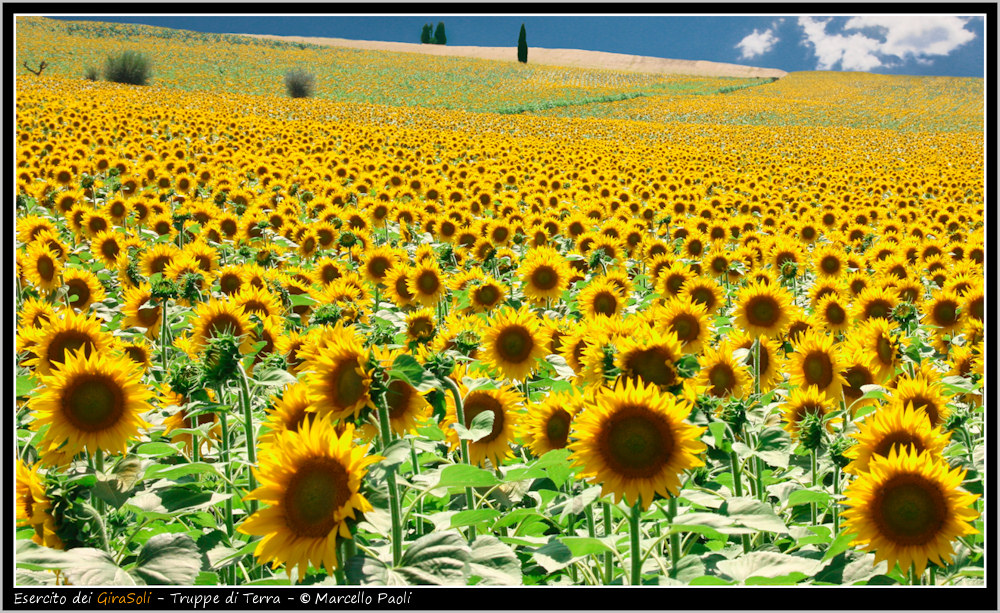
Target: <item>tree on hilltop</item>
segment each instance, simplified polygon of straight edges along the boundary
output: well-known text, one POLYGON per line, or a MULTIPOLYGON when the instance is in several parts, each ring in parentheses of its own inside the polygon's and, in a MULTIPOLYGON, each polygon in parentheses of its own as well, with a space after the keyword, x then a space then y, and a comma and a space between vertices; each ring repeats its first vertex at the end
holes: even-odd
POLYGON ((443 22, 439 22, 436 29, 434 33, 434 40, 435 44, 445 45, 447 42, 445 31, 445 27, 443 22))
POLYGON ((522 24, 519 35, 517 49, 518 61, 522 63, 527 63, 528 49, 526 38, 526 32, 524 24, 522 24))
POLYGON ((433 26, 430 24, 425 24, 422 28, 420 39, 421 44, 428 44, 432 42, 432 32, 433 26))

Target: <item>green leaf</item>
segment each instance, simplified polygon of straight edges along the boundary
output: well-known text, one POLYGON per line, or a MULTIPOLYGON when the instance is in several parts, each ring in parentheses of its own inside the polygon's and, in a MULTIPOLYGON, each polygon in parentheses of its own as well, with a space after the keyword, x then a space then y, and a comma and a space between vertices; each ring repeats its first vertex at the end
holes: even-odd
POLYGON ((836 538, 824 554, 823 559, 828 560, 845 551, 850 547, 850 544, 856 535, 852 533, 845 532, 841 532, 836 538))
POLYGON ((470 569, 470 576, 482 578, 478 585, 520 585, 522 581, 522 573, 520 560, 511 548, 492 535, 480 535, 472 544, 471 548, 470 569))
POLYGON ((408 585, 466 585, 470 571, 471 551, 464 539, 456 532, 435 532, 419 538, 407 547, 400 561, 400 566, 392 570, 403 577, 408 585))
POLYGON ((748 497, 735 497, 727 500, 725 504, 720 508, 720 512, 739 524, 751 529, 779 533, 788 533, 787 528, 780 518, 776 515, 772 507, 764 502, 748 497))
POLYGON ((146 468, 144 479, 164 479, 175 480, 187 475, 209 473, 218 476, 219 472, 214 465, 202 462, 195 462, 178 465, 152 464, 146 468))
POLYGON ((728 453, 731 449, 731 444, 725 438, 726 423, 721 421, 713 421, 707 426, 714 439, 715 447, 728 453))
POLYGON ((733 585, 734 581, 728 581, 720 577, 712 575, 706 575, 691 580, 688 584, 693 586, 704 585, 733 585))
POLYGON ((142 512, 165 519, 169 519, 182 512, 189 512, 208 508, 231 497, 232 495, 194 489, 181 486, 176 486, 156 492, 146 492, 135 495, 124 506, 131 507, 136 511, 142 512))
POLYGON ((160 457, 170 455, 180 455, 180 451, 176 446, 161 442, 153 442, 140 445, 136 450, 137 454, 150 457, 160 457))
POLYGON ((735 559, 719 561, 716 567, 727 576, 740 583, 745 583, 749 578, 754 577, 774 578, 785 577, 794 573, 803 574, 803 578, 814 575, 826 565, 823 561, 798 556, 766 551, 753 551, 735 559))
POLYGON ((485 509, 464 510, 458 512, 450 517, 450 528, 458 528, 473 525, 477 525, 484 522, 491 522, 500 516, 500 512, 494 509, 483 508, 485 509))
POLYGON ((133 572, 150 585, 185 585, 193 583, 201 570, 201 555, 195 542, 186 534, 176 534, 160 533, 150 538, 139 552, 133 572))
POLYGON ((291 305, 295 307, 310 306, 317 304, 316 300, 307 294, 289 294, 288 298, 291 305))
POLYGON ((133 455, 124 457, 116 463, 109 475, 96 474, 97 480, 92 491, 95 495, 116 508, 120 508, 130 497, 134 488, 145 465, 148 461, 133 455))
POLYGON ((438 483, 430 489, 437 489, 445 487, 490 487, 500 483, 492 472, 474 466, 463 464, 455 464, 444 468, 441 472, 438 483))
POLYGON ((573 368, 569 366, 565 359, 559 355, 552 354, 547 356, 546 360, 554 369, 558 379, 565 380, 572 379, 575 375, 573 368))
POLYGON ((410 442, 406 439, 397 439, 386 448, 381 454, 385 458, 379 462, 379 465, 386 469, 393 469, 397 466, 405 461, 410 460, 410 442))
POLYGON ((548 573, 555 572, 570 565, 577 560, 592 554, 612 551, 612 547, 601 539, 586 537, 554 537, 549 537, 549 541, 534 551, 533 555, 534 561, 548 573))
POLYGON ((829 503, 830 495, 828 492, 808 489, 801 489, 791 493, 788 498, 786 505, 788 508, 804 504, 816 503, 818 505, 825 505, 829 503))
POLYGON ((71 583, 76 586, 93 585, 106 585, 127 586, 136 584, 134 578, 124 570, 117 566, 111 556, 105 551, 93 548, 75 548, 66 553, 67 562, 63 567, 64 574, 71 583))
POLYGON ((493 411, 483 411, 472 418, 471 428, 465 428, 462 424, 458 423, 451 424, 460 439, 475 442, 488 436, 492 433, 495 416, 493 411))
POLYGON ((293 375, 285 370, 276 368, 261 372, 255 372, 255 376, 251 381, 257 385, 269 387, 281 387, 297 383, 298 379, 293 375))
POLYGON ((890 397, 884 387, 874 384, 870 384, 866 385, 862 385, 860 389, 864 393, 859 400, 869 399, 873 398, 881 400, 886 400, 890 397))
POLYGON ((38 387, 39 381, 30 375, 19 375, 16 379, 15 391, 17 397, 28 397, 34 389, 38 387))
POLYGON ((388 373, 391 379, 398 379, 407 382, 419 392, 425 392, 440 387, 441 383, 436 377, 422 366, 412 355, 407 354, 403 354, 396 357, 388 373))
POLYGON ((560 514, 560 521, 564 521, 567 516, 571 515, 575 516, 581 513, 601 496, 601 486, 592 486, 585 489, 578 495, 571 498, 564 504, 560 514))

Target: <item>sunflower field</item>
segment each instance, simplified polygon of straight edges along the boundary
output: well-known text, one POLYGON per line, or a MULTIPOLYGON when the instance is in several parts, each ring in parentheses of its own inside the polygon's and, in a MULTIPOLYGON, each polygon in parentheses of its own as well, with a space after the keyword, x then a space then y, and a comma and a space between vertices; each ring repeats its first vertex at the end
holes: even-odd
MULTIPOLYGON (((252 83, 185 88, 155 78, 149 87, 89 81, 68 71, 16 77, 16 581, 18 585, 980 585, 984 584, 985 294, 983 81, 839 73, 801 73, 720 93, 718 82, 694 94, 663 76, 639 98, 506 114, 486 110, 467 92, 426 105, 422 93, 387 104, 347 97, 282 98, 279 70, 252 83)), ((137 48, 167 45, 175 55, 292 53, 273 44, 158 38, 143 29, 121 39, 137 48)), ((652 77, 545 67, 562 81, 620 94, 652 77)), ((116 40, 80 26, 58 40, 64 64, 116 40)), ((491 73, 492 111, 525 104, 505 65, 491 73)), ((339 69, 360 74, 389 55, 338 50, 339 69)), ((27 29, 18 33, 18 53, 41 53, 27 29)), ((446 58, 467 74, 488 61, 446 58)))

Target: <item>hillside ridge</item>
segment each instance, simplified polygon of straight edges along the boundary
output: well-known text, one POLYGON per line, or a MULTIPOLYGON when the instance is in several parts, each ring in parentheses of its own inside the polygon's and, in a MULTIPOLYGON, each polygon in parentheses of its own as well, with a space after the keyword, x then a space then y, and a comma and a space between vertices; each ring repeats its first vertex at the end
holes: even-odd
MULTIPOLYGON (((529 63, 535 64, 658 74, 694 76, 750 78, 786 77, 787 72, 777 69, 748 66, 702 60, 682 60, 606 52, 571 49, 551 49, 539 47, 529 47, 529 63)), ((457 46, 345 39, 339 38, 270 35, 265 34, 235 34, 233 35, 334 47, 471 58, 517 62, 517 47, 497 47, 457 46)))

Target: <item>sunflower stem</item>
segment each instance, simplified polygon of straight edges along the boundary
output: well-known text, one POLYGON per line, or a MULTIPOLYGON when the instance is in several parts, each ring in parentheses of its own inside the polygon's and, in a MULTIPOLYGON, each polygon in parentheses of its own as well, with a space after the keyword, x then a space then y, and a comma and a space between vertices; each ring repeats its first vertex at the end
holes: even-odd
MULTIPOLYGON (((734 492, 738 498, 743 496, 742 476, 739 461, 735 451, 730 451, 730 461, 734 488, 734 492)), ((750 548, 750 542, 748 534, 741 534, 741 540, 744 552, 749 554, 750 548)))
MULTIPOLYGON (((602 505, 604 525, 604 536, 609 536, 612 532, 612 518, 611 507, 609 503, 603 501, 602 505)), ((613 577, 613 558, 609 551, 604 554, 604 584, 609 585, 613 577)))
MULTIPOLYGON (((402 555, 402 546, 403 542, 400 503, 395 474, 395 467, 389 467, 386 471, 386 478, 389 497, 392 526, 391 532, 392 536, 393 565, 398 565, 402 555)), ((384 393, 379 395, 376 402, 378 411, 383 447, 384 451, 392 442, 392 434, 390 425, 388 408, 384 393)))
MULTIPOLYGON (((441 379, 452 395, 456 408, 456 414, 458 423, 465 424, 464 406, 461 394, 455 381, 449 376, 446 376, 441 379)), ((461 456, 460 461, 470 465, 468 441, 465 439, 460 439, 460 448, 461 456)), ((475 503, 471 487, 465 487, 467 510, 475 510, 475 503)), ((469 526, 469 538, 470 542, 474 541, 476 537, 476 531, 474 526, 469 526)))
MULTIPOLYGON (((103 449, 98 448, 95 453, 95 469, 103 478, 104 474, 104 462, 103 449)), ((94 497, 94 500, 96 511, 103 517, 105 509, 104 500, 98 497, 94 497)), ((102 523, 101 527, 102 533, 102 537, 105 542, 105 549, 107 549, 107 539, 103 532, 104 528, 102 523)))
MULTIPOLYGON (((818 482, 817 455, 817 451, 814 447, 811 451, 810 457, 811 459, 811 474, 812 486, 815 488, 818 482)), ((810 503, 811 524, 815 526, 817 523, 817 505, 814 501, 810 503)))
MULTIPOLYGON (((254 438, 254 428, 250 397, 250 392, 248 378, 242 363, 238 362, 240 390, 240 402, 243 414, 248 462, 251 466, 256 464, 256 444, 254 438)), ((251 467, 249 474, 249 487, 251 492, 257 489, 256 478, 251 467)), ((250 514, 257 512, 258 505, 256 499, 251 499, 248 503, 248 510, 250 514)))
POLYGON ((630 546, 631 562, 631 578, 630 585, 641 585, 642 567, 642 561, 640 549, 640 519, 642 511, 640 498, 632 507, 629 517, 629 527, 631 547, 630 546))
POLYGON ((838 497, 840 493, 840 474, 841 470, 838 465, 834 464, 833 479, 833 485, 834 499, 831 507, 833 518, 833 537, 836 538, 839 534, 839 527, 840 519, 837 507, 838 503, 838 497))
MULTIPOLYGON (((225 493, 231 495, 232 469, 229 454, 229 435, 228 418, 225 411, 220 411, 219 416, 221 424, 222 435, 222 439, 220 443, 220 454, 226 476, 225 493)), ((234 533, 233 508, 232 497, 228 496, 225 501, 225 518, 227 534, 231 539, 234 533)), ((221 388, 218 394, 221 401, 221 388)))
MULTIPOLYGON (((680 551, 680 536, 677 532, 670 534, 670 543, 671 565, 675 579, 679 571, 680 551)), ((672 526, 677 515, 677 499, 674 495, 669 498, 669 505, 668 509, 669 513, 668 525, 672 526)))
POLYGON ((101 540, 103 550, 109 554, 111 554, 105 524, 103 518, 103 511, 99 511, 89 504, 84 502, 81 507, 93 518, 101 540))
POLYGON ((160 341, 161 363, 163 380, 167 380, 167 341, 168 325, 167 298, 161 298, 161 314, 162 318, 161 327, 160 341))
MULTIPOLYGON (((412 436, 409 438, 410 446, 410 455, 413 475, 420 475, 420 470, 415 445, 415 440, 412 436)), ((415 523, 416 536, 418 537, 422 536, 422 532, 423 520, 418 517, 415 523)), ((417 502, 416 512, 419 516, 423 514, 423 500, 420 498, 417 502)))

